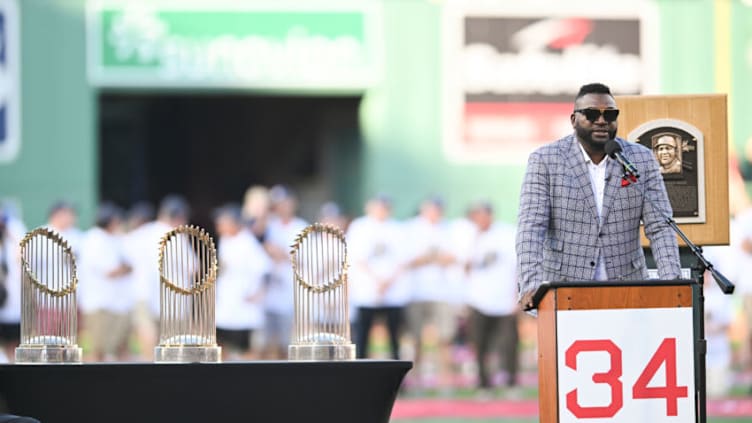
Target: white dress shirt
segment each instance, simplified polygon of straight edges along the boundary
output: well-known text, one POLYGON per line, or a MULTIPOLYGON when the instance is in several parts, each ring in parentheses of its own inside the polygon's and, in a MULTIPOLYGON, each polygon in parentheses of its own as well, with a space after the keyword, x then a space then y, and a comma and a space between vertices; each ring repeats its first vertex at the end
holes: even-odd
MULTIPOLYGON (((601 218, 606 181, 606 175, 607 165, 610 159, 607 155, 599 164, 595 165, 579 141, 578 144, 584 156, 590 178, 596 205, 599 221, 601 218)), ((594 280, 608 280, 604 258, 600 254, 597 262, 594 280)))

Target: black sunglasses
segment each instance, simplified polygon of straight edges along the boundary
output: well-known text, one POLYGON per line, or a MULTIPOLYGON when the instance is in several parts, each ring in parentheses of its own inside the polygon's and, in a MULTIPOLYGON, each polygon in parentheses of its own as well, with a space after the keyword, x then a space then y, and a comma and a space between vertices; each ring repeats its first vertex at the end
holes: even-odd
POLYGON ((605 121, 610 123, 616 121, 619 114, 619 109, 608 109, 586 108, 581 109, 575 109, 574 112, 578 112, 583 114, 589 122, 595 122, 602 115, 605 121))

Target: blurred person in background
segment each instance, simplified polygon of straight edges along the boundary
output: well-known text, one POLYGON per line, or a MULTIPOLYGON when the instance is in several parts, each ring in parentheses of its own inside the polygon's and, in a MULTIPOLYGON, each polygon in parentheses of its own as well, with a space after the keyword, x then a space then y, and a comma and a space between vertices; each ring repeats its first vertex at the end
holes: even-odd
POLYGON ((259 185, 254 185, 247 190, 244 196, 244 200, 242 208, 243 219, 251 232, 259 242, 263 243, 266 237, 267 227, 271 206, 270 202, 269 191, 266 187, 259 185))
POLYGON ((500 365, 507 375, 504 384, 508 387, 515 387, 517 383, 519 344, 515 240, 516 232, 514 226, 494 221, 492 205, 486 202, 480 202, 470 207, 470 217, 476 228, 476 234, 466 267, 467 275, 467 299, 471 312, 471 337, 475 350, 478 373, 478 387, 480 395, 488 395, 493 387, 493 382, 488 363, 489 353, 498 354, 500 365))
POLYGON ((468 208, 464 214, 450 221, 449 226, 450 240, 449 244, 450 252, 455 257, 455 262, 446 267, 447 289, 452 292, 450 304, 457 310, 455 334, 452 347, 453 353, 453 360, 457 366, 455 377, 475 377, 475 370, 468 372, 474 365, 475 356, 469 343, 469 323, 470 317, 466 302, 467 292, 467 276, 465 264, 468 262, 477 231, 475 224, 470 219, 470 209, 468 208))
POLYGON ((343 231, 343 232, 347 230, 348 220, 346 216, 342 212, 340 206, 336 203, 331 201, 323 204, 320 208, 318 216, 318 221, 323 224, 331 225, 343 231))
POLYGON ((126 359, 127 347, 130 330, 130 315, 134 300, 131 272, 132 268, 128 262, 123 245, 123 231, 124 215, 121 209, 112 203, 104 202, 98 208, 96 214, 96 226, 85 233, 81 250, 80 269, 80 303, 84 316, 85 325, 90 345, 89 351, 95 361, 112 361, 126 359))
POLYGON ((146 202, 137 202, 127 211, 126 230, 129 232, 133 232, 140 228, 144 227, 148 223, 152 221, 156 218, 156 214, 153 204, 146 202))
POLYGON ((22 275, 20 249, 20 243, 26 233, 26 229, 22 222, 12 216, 4 207, 0 204, 0 286, 0 290, 4 291, 4 294, 0 293, 0 363, 12 361, 15 354, 15 349, 20 341, 21 291, 21 283, 22 275))
POLYGON ((457 328, 457 315, 452 296, 456 295, 450 282, 447 267, 455 262, 455 258, 450 251, 452 239, 448 224, 444 220, 444 200, 434 195, 420 203, 419 214, 405 223, 407 258, 407 278, 410 284, 410 300, 407 306, 407 322, 414 344, 415 351, 414 360, 419 385, 433 385, 426 380, 425 373, 431 370, 438 376, 437 380, 438 388, 443 391, 450 390, 453 382, 452 355, 451 345, 457 328), (436 344, 436 348, 427 348, 426 339, 436 344), (429 353, 435 350, 435 356, 429 353))
MULTIPOLYGON (((721 398, 728 394, 732 384, 731 369, 732 358, 731 343, 729 332, 733 318, 733 310, 731 297, 722 292, 710 272, 706 271, 704 275, 703 295, 704 299, 704 334, 707 345, 706 358, 706 393, 708 398, 721 398)), ((735 247, 731 246, 709 246, 703 247, 704 256, 713 264, 715 268, 728 277, 728 271, 736 260, 735 247)))
POLYGON ((78 216, 75 208, 73 204, 64 200, 59 200, 50 207, 48 214, 47 227, 57 232, 61 235, 63 239, 67 242, 76 258, 80 257, 80 253, 83 236, 83 232, 76 226, 78 216))
POLYGON ((307 227, 308 223, 296 215, 298 203, 296 197, 289 188, 282 185, 275 185, 269 191, 272 213, 269 219, 264 247, 274 263, 271 274, 266 283, 264 302, 265 310, 264 333, 264 358, 271 359, 280 359, 287 356, 286 352, 289 344, 292 330, 294 309, 293 288, 293 273, 290 256, 290 246, 294 244, 297 235, 307 227))
MULTIPOLYGON (((154 333, 143 334, 139 320, 143 312, 141 309, 148 309, 148 300, 150 288, 148 284, 148 276, 149 269, 145 269, 149 263, 142 263, 143 257, 147 255, 148 246, 144 245, 143 239, 145 238, 149 224, 155 217, 155 209, 149 202, 140 202, 133 205, 127 213, 126 233, 123 238, 123 249, 132 268, 131 275, 134 299, 134 308, 132 314, 132 324, 131 328, 139 349, 140 360, 149 360, 151 356, 151 351, 144 351, 144 347, 153 344, 154 333)), ((154 263, 150 263, 152 267, 157 265, 154 263)))
POLYGON ((149 361, 153 360, 153 352, 158 340, 160 304, 159 246, 163 236, 170 231, 178 226, 187 224, 190 213, 190 207, 182 195, 170 194, 161 199, 157 213, 156 219, 143 224, 131 232, 125 241, 133 271, 135 306, 132 314, 135 337, 138 341, 140 356, 142 360, 149 361))
POLYGON ((365 215, 354 219, 349 226, 346 236, 351 259, 350 280, 351 304, 356 307, 355 326, 355 338, 358 358, 367 358, 369 354, 369 340, 374 320, 378 317, 385 318, 390 344, 390 355, 392 359, 399 359, 399 339, 403 316, 403 310, 409 298, 409 285, 403 276, 404 264, 403 236, 400 225, 391 218, 391 200, 383 195, 377 195, 366 202, 365 215))
POLYGON ((729 263, 729 272, 725 274, 729 279, 735 282, 735 295, 740 296, 741 309, 745 324, 745 330, 741 348, 741 357, 742 371, 749 374, 752 370, 752 273, 748 270, 752 268, 752 207, 747 206, 732 219, 730 228, 731 244, 734 248, 736 259, 733 264, 729 263))
POLYGON ((243 223, 240 206, 229 204, 217 210, 214 215, 215 228, 218 235, 218 272, 216 298, 216 329, 217 341, 223 349, 226 360, 254 359, 251 343, 253 332, 263 327, 264 317, 263 299, 264 295, 264 281, 271 269, 272 263, 262 246, 243 223))

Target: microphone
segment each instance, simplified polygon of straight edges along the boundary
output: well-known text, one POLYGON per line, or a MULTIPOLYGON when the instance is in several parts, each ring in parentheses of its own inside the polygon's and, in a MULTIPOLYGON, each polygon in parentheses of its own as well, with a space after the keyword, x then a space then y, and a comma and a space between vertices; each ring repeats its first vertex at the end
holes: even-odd
POLYGON ((622 155, 622 148, 616 140, 611 139, 606 142, 605 147, 605 151, 609 157, 618 161, 623 167, 626 173, 635 179, 639 177, 639 173, 636 168, 627 158, 622 155))

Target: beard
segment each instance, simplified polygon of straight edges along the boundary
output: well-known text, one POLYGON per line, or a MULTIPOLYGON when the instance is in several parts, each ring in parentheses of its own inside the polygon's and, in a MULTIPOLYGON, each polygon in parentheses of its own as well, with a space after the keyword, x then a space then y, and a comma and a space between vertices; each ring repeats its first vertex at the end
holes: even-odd
POLYGON ((616 128, 606 130, 608 135, 607 139, 600 139, 602 138, 594 139, 593 135, 594 128, 585 128, 581 126, 576 126, 575 130, 577 137, 581 140, 593 151, 604 151, 606 142, 611 139, 615 138, 617 130, 616 128))

